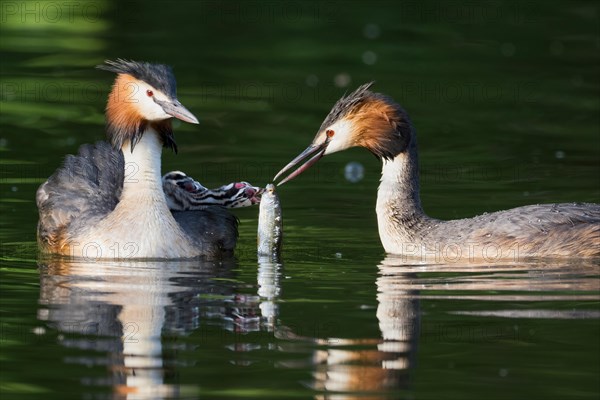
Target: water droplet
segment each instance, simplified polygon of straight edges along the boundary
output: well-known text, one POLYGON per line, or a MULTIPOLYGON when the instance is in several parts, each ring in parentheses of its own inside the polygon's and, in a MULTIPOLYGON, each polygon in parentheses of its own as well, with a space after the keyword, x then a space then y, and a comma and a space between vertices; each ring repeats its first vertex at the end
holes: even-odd
POLYGON ((342 88, 347 87, 351 82, 351 78, 349 74, 345 73, 338 73, 334 78, 334 82, 335 86, 342 88))
POLYGON ((18 191, 18 187, 14 186, 12 186, 11 189, 12 192, 16 192, 18 191))
POLYGON ((508 370, 504 368, 501 368, 499 371, 499 375, 502 377, 506 377, 508 374, 508 370))
POLYGON ((31 331, 36 335, 44 335, 46 333, 46 329, 43 327, 36 327, 31 331))
POLYGON ((565 157, 565 152, 560 150, 559 150, 555 152, 555 158, 558 159, 564 159, 565 157))
POLYGON ((364 169, 363 165, 357 162, 350 162, 345 166, 344 171, 344 175, 346 179, 350 182, 355 183, 361 181, 364 177, 364 169))
POLYGON ((338 258, 342 258, 342 253, 338 252, 336 254, 335 252, 335 257, 338 258))
POLYGON ((370 65, 372 65, 376 63, 377 59, 377 55, 372 51, 365 51, 362 56, 362 60, 365 64, 370 65))
POLYGON ((381 31, 380 27, 376 24, 371 23, 364 26, 363 32, 364 36, 369 39, 374 39, 380 36, 381 31))

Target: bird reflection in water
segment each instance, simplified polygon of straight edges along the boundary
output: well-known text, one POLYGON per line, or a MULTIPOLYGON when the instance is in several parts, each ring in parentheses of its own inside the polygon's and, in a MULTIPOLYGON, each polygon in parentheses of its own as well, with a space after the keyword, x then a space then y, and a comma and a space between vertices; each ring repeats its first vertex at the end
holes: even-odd
MULTIPOLYGON (((389 264, 385 259, 379 267, 380 270, 376 280, 377 290, 377 309, 376 314, 380 331, 380 338, 309 337, 277 320, 277 299, 280 293, 281 264, 263 262, 259 268, 259 293, 262 287, 262 298, 270 297, 273 301, 262 301, 261 308, 264 316, 267 309, 273 319, 267 319, 269 327, 272 320, 280 351, 290 354, 311 353, 310 359, 296 358, 277 362, 276 366, 281 368, 304 369, 312 369, 313 380, 306 385, 316 392, 315 399, 332 399, 367 398, 371 395, 381 398, 381 394, 402 391, 410 386, 410 372, 415 363, 420 330, 420 310, 417 290, 409 287, 414 274, 410 269, 388 268, 389 264)), ((285 315, 280 319, 285 322, 285 315)))
POLYGON ((232 320, 241 307, 235 293, 236 289, 231 279, 235 261, 205 262, 195 261, 103 262, 92 263, 57 261, 40 265, 40 307, 38 317, 60 333, 61 344, 68 348, 96 351, 107 356, 94 356, 88 355, 64 361, 91 366, 105 364, 110 372, 107 383, 106 378, 83 378, 82 383, 97 386, 111 385, 116 398, 144 399, 151 398, 178 397, 181 386, 165 383, 177 374, 176 366, 182 364, 164 336, 175 338, 188 334, 199 327, 202 321, 218 316, 227 330, 227 321, 232 320))
MULTIPOLYGON (((280 363, 280 367, 293 368, 312 366, 314 380, 308 385, 319 393, 314 398, 323 399, 384 398, 388 395, 394 398, 404 393, 410 396, 418 348, 427 345, 428 340, 456 340, 469 342, 497 338, 499 332, 507 341, 516 336, 514 332, 497 331, 498 324, 480 325, 477 332, 458 330, 459 336, 446 337, 447 330, 438 333, 434 316, 428 321, 421 321, 421 301, 443 301, 458 308, 446 310, 447 315, 466 315, 493 316, 506 318, 595 319, 600 318, 600 313, 588 309, 574 310, 522 308, 524 302, 529 302, 535 307, 546 301, 574 301, 580 304, 599 301, 600 283, 597 278, 600 271, 598 262, 583 262, 577 259, 573 263, 553 261, 500 264, 475 264, 407 265, 403 257, 388 255, 379 265, 376 279, 377 293, 377 320, 380 332, 379 338, 308 337, 299 335, 283 325, 277 327, 278 338, 286 340, 287 353, 298 353, 312 348, 312 359, 302 361, 292 360, 280 363), (477 311, 460 309, 465 306, 465 299, 477 303, 477 311)), ((458 318, 453 323, 461 323, 458 318)), ((512 321, 511 329, 516 325, 512 321)))
MULTIPOLYGON (((311 361, 314 365, 314 379, 310 386, 320 393, 314 396, 318 399, 349 399, 356 398, 367 399, 371 396, 379 398, 386 393, 397 393, 406 390, 410 387, 410 373, 415 364, 420 330, 420 309, 417 291, 407 287, 415 274, 409 269, 387 269, 388 266, 385 259, 379 267, 379 273, 376 280, 377 292, 377 309, 376 313, 381 337, 352 339, 342 338, 317 338, 313 341, 320 347, 326 347, 315 351, 311 361)), ((294 338, 293 333, 287 332, 287 338, 294 338)))
MULTIPOLYGON (((222 330, 245 333, 263 330, 272 334, 267 348, 280 353, 299 347, 313 356, 301 367, 313 370, 314 383, 309 385, 318 393, 333 392, 343 393, 374 392, 402 387, 408 383, 408 370, 413 365, 419 328, 418 301, 410 296, 410 290, 398 292, 392 290, 397 280, 410 279, 403 275, 380 275, 376 283, 379 289, 377 315, 383 339, 355 339, 303 337, 296 334, 281 321, 278 305, 281 295, 281 281, 283 266, 282 260, 262 259, 258 262, 257 295, 239 294, 233 270, 238 266, 235 261, 203 263, 199 261, 114 262, 88 263, 60 260, 40 265, 40 306, 38 318, 60 333, 59 340, 64 347, 88 351, 82 357, 64 359, 64 362, 92 366, 105 365, 109 372, 108 377, 83 377, 82 384, 93 386, 111 386, 115 398, 139 399, 179 397, 182 391, 193 392, 198 389, 175 384, 179 366, 187 366, 178 356, 168 338, 183 337, 200 328, 202 323, 219 321, 222 330)), ((252 343, 235 342, 225 347, 235 352, 247 352, 252 343)), ((275 367, 300 367, 295 363, 276 362, 275 367)), ((231 360, 235 365, 244 366, 244 361, 231 360)))
POLYGON ((599 285, 597 277, 600 272, 598 263, 499 265, 404 265, 401 258, 389 256, 379 264, 375 279, 377 306, 375 312, 380 334, 359 338, 344 338, 347 333, 333 326, 325 333, 310 335, 285 323, 291 316, 282 314, 278 306, 285 299, 281 287, 283 267, 281 260, 259 260, 255 293, 248 292, 249 286, 236 280, 235 271, 239 267, 234 260, 210 263, 197 261, 157 262, 112 262, 92 263, 53 261, 40 266, 40 308, 37 317, 58 332, 63 347, 84 350, 83 355, 63 361, 88 366, 106 365, 109 377, 85 377, 80 379, 85 385, 111 386, 115 398, 140 399, 178 397, 184 393, 198 393, 197 382, 177 382, 178 370, 195 361, 179 356, 178 349, 191 349, 201 332, 186 338, 203 326, 215 326, 215 337, 227 331, 246 333, 260 331, 268 332, 266 344, 252 336, 219 344, 238 354, 230 362, 241 368, 254 362, 253 350, 273 351, 273 367, 297 369, 312 372, 311 382, 307 384, 316 398, 370 398, 409 392, 419 343, 425 346, 430 324, 421 322, 421 301, 472 300, 479 306, 463 309, 465 302, 454 302, 456 308, 446 310, 447 315, 492 315, 509 318, 538 318, 543 310, 543 318, 600 318, 594 310, 521 309, 524 301, 539 306, 540 302, 557 300, 598 302, 599 285), (516 311, 514 301, 522 304, 516 311))

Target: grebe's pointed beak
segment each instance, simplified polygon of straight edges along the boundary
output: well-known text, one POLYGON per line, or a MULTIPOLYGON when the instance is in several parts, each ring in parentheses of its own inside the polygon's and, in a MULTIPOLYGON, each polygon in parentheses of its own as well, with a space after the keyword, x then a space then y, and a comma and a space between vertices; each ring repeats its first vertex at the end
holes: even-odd
POLYGON ((198 124, 199 122, 197 118, 188 110, 176 99, 172 100, 159 100, 154 97, 154 101, 161 106, 165 113, 169 114, 173 117, 189 123, 198 124))
POLYGON ((302 161, 308 158, 308 160, 302 165, 280 182, 277 186, 279 186, 293 179, 305 171, 317 162, 321 158, 322 158, 329 143, 329 140, 326 140, 320 144, 312 144, 299 155, 289 163, 281 170, 277 174, 274 178, 273 181, 277 180, 283 174, 294 167, 302 161))

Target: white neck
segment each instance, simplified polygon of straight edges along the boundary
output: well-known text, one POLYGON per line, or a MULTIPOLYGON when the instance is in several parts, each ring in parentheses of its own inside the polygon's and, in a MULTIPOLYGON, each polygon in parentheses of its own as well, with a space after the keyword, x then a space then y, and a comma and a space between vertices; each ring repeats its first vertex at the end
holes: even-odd
POLYGON ((418 161, 416 143, 412 143, 405 151, 399 154, 392 160, 383 160, 381 183, 379 187, 376 208, 380 238, 385 249, 389 252, 396 248, 398 242, 414 242, 416 229, 424 221, 430 219, 424 213, 420 203, 418 161))
POLYGON ((125 173, 123 189, 121 197, 121 202, 135 201, 142 200, 146 203, 150 201, 154 203, 163 203, 166 209, 166 199, 162 188, 161 173, 161 162, 162 144, 156 131, 149 127, 144 133, 132 152, 131 145, 129 141, 125 143, 122 149, 125 162, 125 173))

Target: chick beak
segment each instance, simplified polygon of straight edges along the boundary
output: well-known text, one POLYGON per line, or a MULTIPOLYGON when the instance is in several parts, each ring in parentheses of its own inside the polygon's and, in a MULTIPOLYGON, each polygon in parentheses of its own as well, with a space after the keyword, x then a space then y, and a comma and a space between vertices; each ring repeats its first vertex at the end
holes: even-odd
POLYGON ((277 186, 279 186, 293 179, 305 171, 318 161, 324 154, 330 140, 326 140, 320 144, 312 144, 299 155, 289 163, 281 170, 277 174, 272 181, 276 180, 287 171, 293 168, 303 160, 308 159, 306 162, 280 182, 277 186))
POLYGON ((160 105, 165 112, 173 117, 189 123, 198 124, 199 122, 197 118, 188 110, 176 99, 172 100, 165 100, 165 101, 154 98, 154 101, 159 105, 160 105))

